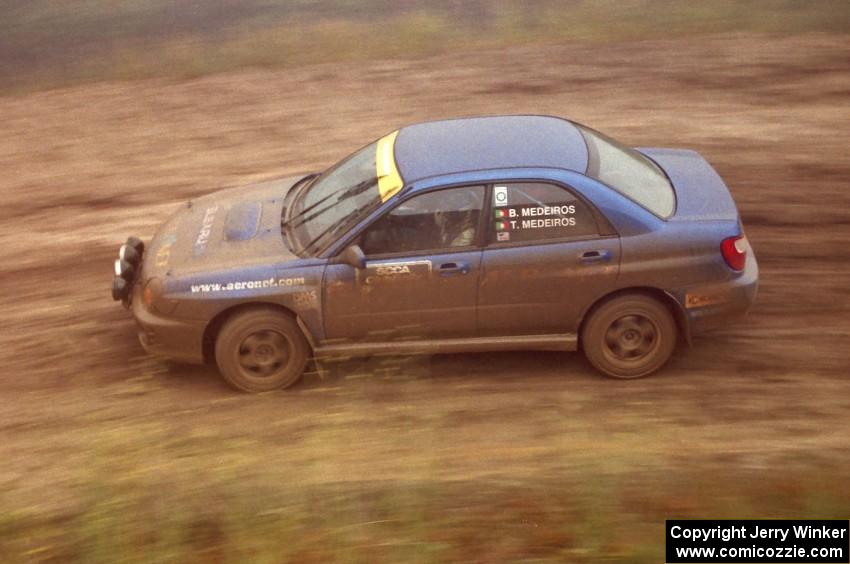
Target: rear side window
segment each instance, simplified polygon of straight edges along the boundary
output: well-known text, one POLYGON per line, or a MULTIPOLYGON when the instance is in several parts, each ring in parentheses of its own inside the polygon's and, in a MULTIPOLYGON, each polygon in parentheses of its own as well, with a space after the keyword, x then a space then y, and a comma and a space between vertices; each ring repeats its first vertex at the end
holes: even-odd
POLYGON ((491 243, 531 242, 558 239, 581 238, 598 234, 597 224, 591 211, 583 202, 565 188, 548 183, 510 183, 494 185, 493 190, 493 218, 488 237, 491 243))
POLYGON ((669 218, 675 210, 675 194, 671 185, 665 174, 652 160, 635 150, 621 145, 610 138, 594 130, 575 124, 584 138, 588 149, 588 166, 587 175, 599 180, 650 211, 661 218, 669 218))

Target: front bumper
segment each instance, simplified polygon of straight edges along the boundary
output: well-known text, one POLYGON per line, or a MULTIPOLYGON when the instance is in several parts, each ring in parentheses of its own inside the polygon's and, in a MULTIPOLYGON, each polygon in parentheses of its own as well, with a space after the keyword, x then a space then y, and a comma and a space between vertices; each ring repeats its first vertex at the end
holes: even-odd
POLYGON ((734 279, 723 283, 689 288, 678 294, 687 320, 689 335, 696 335, 727 324, 739 318, 747 313, 751 307, 756 297, 758 286, 758 266, 755 258, 750 251, 743 273, 734 279))
POLYGON ((141 279, 144 259, 144 244, 137 238, 131 236, 119 251, 119 256, 115 263, 115 275, 112 286, 112 296, 114 300, 119 301, 132 312, 138 327, 138 337, 143 348, 150 354, 182 362, 199 364, 204 362, 203 347, 203 335, 205 328, 202 323, 177 319, 149 311, 143 304, 143 284, 141 279))
POLYGON ((142 303, 141 289, 138 283, 133 290, 131 305, 132 312, 138 327, 138 335, 142 346, 149 354, 191 364, 200 364, 204 363, 203 346, 203 339, 204 327, 202 323, 165 317, 147 310, 142 303))

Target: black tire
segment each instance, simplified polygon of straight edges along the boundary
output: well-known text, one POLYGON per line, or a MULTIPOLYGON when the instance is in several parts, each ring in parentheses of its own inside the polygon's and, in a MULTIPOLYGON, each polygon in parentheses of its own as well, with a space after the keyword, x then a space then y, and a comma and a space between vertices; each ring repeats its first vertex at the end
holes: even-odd
POLYGON ((240 390, 253 393, 264 392, 289 387, 298 381, 305 370, 310 354, 310 347, 293 317, 275 309, 259 307, 237 313, 227 320, 218 335, 215 345, 215 359, 223 378, 232 386, 240 390))
POLYGON ((620 379, 632 379, 646 376, 660 369, 669 359, 675 349, 677 338, 676 325, 667 307, 652 297, 640 294, 627 294, 609 300, 592 311, 583 329, 581 337, 584 353, 589 362, 597 369, 608 376, 620 379))

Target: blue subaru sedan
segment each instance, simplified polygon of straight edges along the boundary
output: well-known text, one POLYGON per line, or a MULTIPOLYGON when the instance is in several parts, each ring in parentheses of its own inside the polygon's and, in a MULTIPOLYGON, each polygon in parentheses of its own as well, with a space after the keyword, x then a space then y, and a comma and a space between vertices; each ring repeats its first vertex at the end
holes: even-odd
POLYGON ((238 389, 257 393, 295 384, 312 358, 477 351, 526 350, 581 351, 602 374, 617 378, 639 378, 662 368, 678 344, 707 329, 727 323, 747 311, 755 297, 759 270, 728 187, 704 158, 688 149, 629 148, 590 128, 558 117, 518 115, 457 119, 409 125, 378 139, 322 172, 216 192, 183 204, 147 244, 133 236, 119 249, 111 295, 134 313, 143 347, 151 353, 189 362, 216 364, 225 380, 238 389))

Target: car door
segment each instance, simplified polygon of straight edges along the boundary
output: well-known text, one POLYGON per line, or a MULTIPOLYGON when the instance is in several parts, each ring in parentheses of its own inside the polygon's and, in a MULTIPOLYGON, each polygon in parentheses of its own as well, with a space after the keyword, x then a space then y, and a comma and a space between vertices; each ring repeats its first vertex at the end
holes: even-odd
POLYGON ((599 297, 613 289, 619 269, 620 240, 597 211, 568 188, 556 184, 541 182, 516 182, 493 185, 492 192, 491 217, 486 230, 486 246, 483 253, 478 315, 479 333, 484 336, 577 333, 582 312, 599 297))
POLYGON ((476 306, 481 260, 481 243, 485 186, 461 186, 426 192, 405 199, 370 225, 354 242, 360 245, 366 255, 366 269, 358 269, 342 264, 331 264, 326 269, 323 288, 325 333, 330 340, 385 341, 401 338, 440 338, 473 336, 476 329, 476 306))

